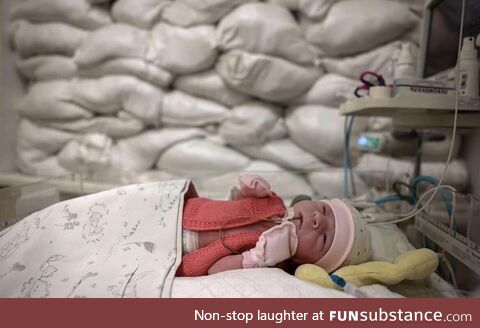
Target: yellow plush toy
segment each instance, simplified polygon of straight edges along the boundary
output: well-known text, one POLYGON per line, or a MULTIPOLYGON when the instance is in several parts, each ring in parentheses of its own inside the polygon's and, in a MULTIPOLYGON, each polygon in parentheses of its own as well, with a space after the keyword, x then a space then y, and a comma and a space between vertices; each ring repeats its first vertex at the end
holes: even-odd
MULTIPOLYGON (((436 253, 428 249, 424 248, 410 251, 400 255, 395 259, 393 263, 378 261, 373 261, 360 264, 347 266, 339 269, 332 274, 344 279, 345 281, 358 287, 375 284, 392 285, 397 284, 404 280, 415 280, 424 279, 430 276, 436 269, 438 265, 438 258, 436 253)), ((328 273, 319 266, 311 264, 305 264, 296 269, 295 276, 299 278, 322 286, 341 290, 340 286, 333 282, 328 273)))

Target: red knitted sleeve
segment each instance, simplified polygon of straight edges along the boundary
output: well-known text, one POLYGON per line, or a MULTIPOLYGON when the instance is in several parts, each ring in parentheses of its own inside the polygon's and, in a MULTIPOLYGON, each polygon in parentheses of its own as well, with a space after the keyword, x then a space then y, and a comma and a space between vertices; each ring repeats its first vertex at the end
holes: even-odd
MULTIPOLYGON (((186 276, 190 277, 206 275, 210 267, 221 258, 233 254, 229 249, 225 248, 220 240, 217 241, 192 253, 187 254, 182 257, 182 261, 176 273, 177 276, 186 276)), ((225 244, 231 248, 241 252, 255 247, 256 243, 262 232, 243 232, 241 233, 233 234, 225 237, 224 240, 225 244)))

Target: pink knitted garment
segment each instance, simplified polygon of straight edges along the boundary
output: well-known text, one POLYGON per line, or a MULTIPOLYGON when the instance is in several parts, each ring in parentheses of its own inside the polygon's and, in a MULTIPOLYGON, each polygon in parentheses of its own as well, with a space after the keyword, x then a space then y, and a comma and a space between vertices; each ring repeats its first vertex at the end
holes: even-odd
MULTIPOLYGON (((258 198, 253 197, 229 201, 220 201, 201 198, 191 198, 186 200, 183 215, 183 229, 195 231, 219 231, 223 225, 224 230, 250 225, 258 222, 266 218, 277 217, 283 217, 286 210, 282 200, 276 194, 270 197, 258 198)), ((210 267, 217 261, 223 257, 233 254, 233 252, 225 247, 219 239, 209 245, 198 250, 192 253, 187 254, 182 257, 182 262, 176 274, 178 276, 197 276, 206 275, 210 267)), ((253 248, 262 232, 244 232, 228 235, 224 240, 225 244, 236 251, 241 252, 253 248)))

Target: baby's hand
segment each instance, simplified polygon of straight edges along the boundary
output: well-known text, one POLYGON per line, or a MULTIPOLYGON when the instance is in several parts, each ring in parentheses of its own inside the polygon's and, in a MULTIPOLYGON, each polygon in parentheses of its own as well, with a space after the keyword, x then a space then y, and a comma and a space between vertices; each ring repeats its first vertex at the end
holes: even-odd
POLYGON ((256 175, 243 175, 239 177, 240 187, 240 196, 244 198, 249 197, 255 197, 259 198, 268 197, 272 196, 272 192, 270 186, 268 182, 260 176, 256 175))

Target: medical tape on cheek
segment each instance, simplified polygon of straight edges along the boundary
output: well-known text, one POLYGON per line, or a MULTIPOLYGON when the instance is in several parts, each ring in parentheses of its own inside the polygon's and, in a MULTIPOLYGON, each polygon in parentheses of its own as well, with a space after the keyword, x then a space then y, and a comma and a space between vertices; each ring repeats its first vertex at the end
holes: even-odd
POLYGON ((293 206, 292 208, 291 206, 290 208, 288 208, 285 214, 285 215, 281 220, 282 223, 285 222, 293 220, 295 215, 293 206))

